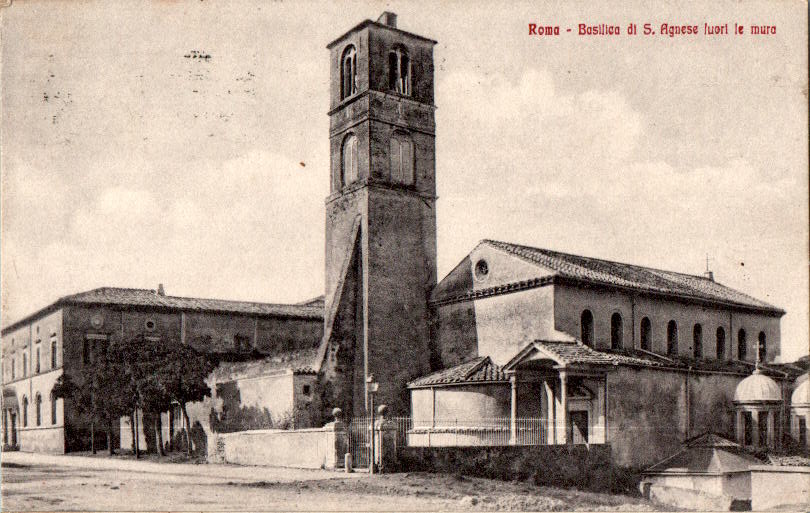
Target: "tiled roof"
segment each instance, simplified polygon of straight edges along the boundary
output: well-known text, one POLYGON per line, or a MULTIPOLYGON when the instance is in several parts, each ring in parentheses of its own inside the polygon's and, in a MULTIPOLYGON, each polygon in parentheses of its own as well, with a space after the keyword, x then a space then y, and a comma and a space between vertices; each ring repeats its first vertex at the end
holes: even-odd
POLYGON ((489 357, 479 357, 456 366, 435 372, 412 381, 408 385, 409 388, 415 388, 436 385, 441 385, 482 382, 509 382, 503 370, 492 362, 489 357))
POLYGON ((315 374, 314 361, 317 354, 317 349, 309 349, 283 353, 257 360, 229 362, 220 362, 214 372, 213 377, 218 381, 275 374, 288 371, 298 374, 315 374))
POLYGON ((323 319, 323 306, 264 303, 215 299, 182 297, 162 295, 152 290, 123 288, 104 287, 63 297, 52 304, 3 329, 4 333, 17 327, 50 310, 66 305, 110 305, 130 307, 148 307, 201 312, 231 313, 264 316, 275 316, 314 319, 323 319))
POLYGON ((651 474, 669 473, 684 474, 722 473, 743 471, 748 470, 751 465, 759 465, 764 462, 738 444, 713 433, 705 433, 684 441, 682 449, 671 456, 645 470, 644 473, 651 474))
POLYGON ((533 344, 542 348, 558 358, 562 363, 571 364, 615 365, 622 364, 652 366, 662 366, 662 362, 653 358, 644 358, 617 353, 613 353, 605 352, 594 349, 579 342, 557 341, 546 341, 538 340, 533 344))
POLYGON ((580 256, 493 240, 483 240, 484 243, 545 267, 561 277, 600 285, 626 288, 653 293, 678 296, 747 307, 783 314, 783 310, 704 277, 580 256))

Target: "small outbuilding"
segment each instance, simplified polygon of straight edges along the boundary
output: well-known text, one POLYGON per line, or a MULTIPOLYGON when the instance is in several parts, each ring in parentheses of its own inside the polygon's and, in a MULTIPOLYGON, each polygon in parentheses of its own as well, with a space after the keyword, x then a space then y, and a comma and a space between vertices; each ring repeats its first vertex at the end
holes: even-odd
POLYGON ((649 468, 644 472, 640 487, 645 497, 656 501, 681 507, 714 510, 727 510, 742 506, 741 502, 749 503, 751 496, 751 480, 750 467, 754 465, 762 465, 763 462, 746 452, 742 446, 715 434, 706 433, 685 441, 682 450, 649 468))

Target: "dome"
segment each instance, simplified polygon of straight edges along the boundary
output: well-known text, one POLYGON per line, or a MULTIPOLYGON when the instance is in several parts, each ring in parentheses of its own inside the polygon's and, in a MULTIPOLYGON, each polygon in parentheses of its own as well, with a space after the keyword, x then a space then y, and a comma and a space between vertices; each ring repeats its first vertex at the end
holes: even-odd
POLYGON ((765 402, 777 402, 782 400, 780 387, 775 381, 763 374, 757 369, 753 374, 740 382, 737 386, 734 395, 734 403, 740 403, 765 402))
POLYGON ((794 391, 791 397, 791 407, 800 406, 810 406, 810 380, 804 379, 794 391))

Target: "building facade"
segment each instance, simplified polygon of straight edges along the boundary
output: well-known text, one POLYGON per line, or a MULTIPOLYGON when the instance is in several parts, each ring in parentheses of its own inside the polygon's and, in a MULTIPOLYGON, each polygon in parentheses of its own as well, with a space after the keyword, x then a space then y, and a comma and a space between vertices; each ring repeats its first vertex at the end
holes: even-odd
MULTIPOLYGON (((322 337, 322 304, 281 305, 166 296, 161 287, 157 290, 102 288, 65 297, 4 329, 2 333, 3 389, 3 446, 27 451, 62 452, 90 449, 90 424, 67 399, 57 399, 52 396, 53 387, 60 375, 67 374, 80 383, 81 369, 94 363, 95 355, 109 344, 122 340, 143 337, 164 341, 177 341, 213 355, 226 366, 268 359, 284 360, 283 355, 314 352, 322 337)), ((220 371, 212 382, 213 388, 231 381, 227 372, 220 371)), ((270 371, 265 363, 254 370, 253 376, 266 376, 270 371)), ((209 424, 210 411, 201 412, 192 422, 200 420, 209 424)), ((106 441, 97 439, 98 446, 106 445, 106 441)), ((120 434, 116 428, 114 444, 120 434)))

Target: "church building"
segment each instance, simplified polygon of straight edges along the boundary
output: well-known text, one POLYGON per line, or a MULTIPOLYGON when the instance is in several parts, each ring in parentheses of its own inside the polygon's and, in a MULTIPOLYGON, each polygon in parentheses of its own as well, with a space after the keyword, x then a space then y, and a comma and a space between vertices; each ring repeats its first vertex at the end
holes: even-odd
MULTIPOLYGON (((137 293, 119 294, 107 305, 82 306, 80 317, 59 312, 52 322, 39 320, 75 303, 63 301, 3 331, 4 361, 19 362, 54 335, 72 345, 73 364, 81 366, 81 343, 115 336, 121 330, 167 324, 186 343, 192 340, 204 351, 214 352, 220 339, 238 343, 232 326, 245 324, 244 345, 259 348, 251 357, 225 359, 210 377, 212 397, 188 410, 202 434, 281 426, 279 418, 293 411, 292 428, 322 425, 337 406, 349 419, 366 414, 373 403, 386 405, 393 415, 412 418, 406 442, 413 446, 607 444, 617 464, 639 467, 654 463, 692 437, 709 430, 732 439, 734 434, 766 430, 758 439, 777 442, 792 429, 806 439, 807 400, 790 414, 790 400, 800 368, 773 362, 779 358, 782 309, 718 283, 711 273, 692 275, 558 252, 495 240, 483 240, 446 276, 438 281, 436 238, 436 141, 433 40, 397 28, 397 15, 387 12, 375 21, 365 19, 329 44, 330 86, 329 92, 330 192, 325 201, 325 294, 322 302, 294 305, 243 304, 150 295, 146 304, 119 302, 137 293), (746 415, 741 408, 766 411, 734 395, 739 383, 753 374, 767 377, 779 402, 767 402, 767 413, 746 415), (130 323, 129 310, 141 312, 130 323), (60 336, 63 324, 73 330, 60 336), (222 322, 205 321, 215 314, 222 322), (207 332, 210 339, 193 338, 207 332)), ((4 374, 4 425, 19 426, 19 406, 31 397, 36 386, 8 369, 4 374)), ((163 426, 173 425, 168 411, 163 426)))

